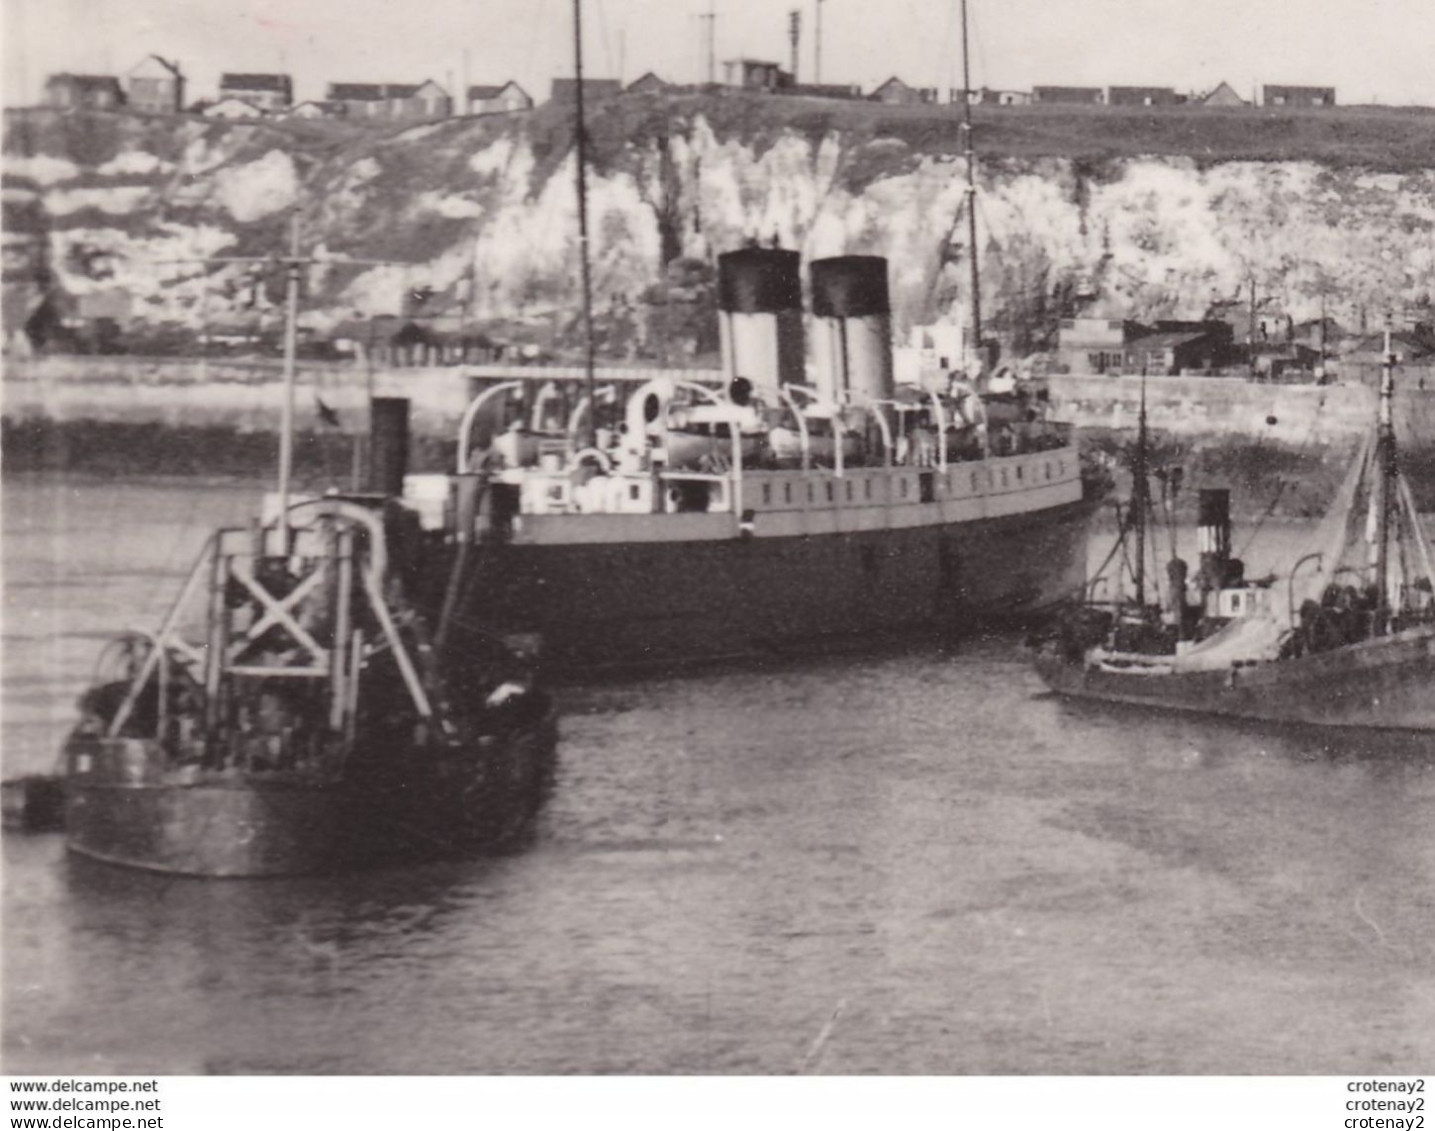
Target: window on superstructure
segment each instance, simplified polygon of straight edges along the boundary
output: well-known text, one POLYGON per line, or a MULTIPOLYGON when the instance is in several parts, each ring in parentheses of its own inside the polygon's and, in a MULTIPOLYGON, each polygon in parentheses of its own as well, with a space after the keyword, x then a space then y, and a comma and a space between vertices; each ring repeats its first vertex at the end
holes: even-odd
POLYGON ((978 472, 973 471, 970 478, 971 490, 973 492, 978 492, 978 472))
POLYGON ((902 498, 906 498, 908 495, 908 482, 904 477, 900 482, 900 494, 902 498))
POLYGON ((631 500, 636 501, 640 499, 641 492, 639 484, 632 484, 629 488, 629 495, 631 500))
POLYGON ((826 498, 829 503, 834 501, 834 485, 829 481, 826 485, 826 498))
POLYGON ((784 483, 784 499, 785 503, 790 504, 792 501, 792 487, 791 483, 784 483))
POLYGON ((869 478, 864 481, 864 498, 869 501, 872 497, 872 480, 869 478))
POLYGON ((1007 487, 1009 482, 1007 469, 1003 468, 1000 474, 1001 485, 1003 488, 1007 487))
POLYGON ((815 501, 815 485, 809 481, 807 485, 807 498, 809 503, 815 501))
POLYGON ((1020 464, 1015 468, 1017 480, 1021 480, 1024 478, 1023 473, 1023 468, 1020 464))
POLYGON ((846 483, 846 501, 851 502, 853 499, 853 482, 849 479, 846 483))
POLYGON ((765 482, 762 487, 762 499, 765 506, 771 503, 771 485, 765 482))
POLYGON ((1052 477, 1051 465, 1048 461, 1044 466, 1045 479, 1050 480, 1052 477))

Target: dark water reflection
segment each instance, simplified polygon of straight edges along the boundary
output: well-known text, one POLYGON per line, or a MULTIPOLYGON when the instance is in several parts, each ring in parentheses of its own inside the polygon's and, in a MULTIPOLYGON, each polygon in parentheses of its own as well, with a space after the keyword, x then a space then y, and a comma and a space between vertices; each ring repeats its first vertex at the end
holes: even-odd
MULTIPOLYGON (((5 838, 4 975, 5 1067, 11 1071, 396 1073, 705 1072, 1049 1073, 1414 1072, 1435 1062, 1435 839, 1430 832, 1435 760, 1426 741, 1244 727, 1205 719, 1075 706, 1048 696, 1022 661, 1017 639, 1002 636, 961 646, 567 692, 558 784, 530 845, 504 857, 318 880, 208 883, 146 876, 68 859, 56 837, 5 838)), ((7 660, 5 697, 65 696, 75 668, 13 668, 7 660)), ((23 599, 67 606, 60 623, 73 627, 77 589, 39 589, 23 599)), ((109 488, 108 512, 127 505, 125 488, 109 488)), ((25 539, 7 529, 6 562, 25 539)))

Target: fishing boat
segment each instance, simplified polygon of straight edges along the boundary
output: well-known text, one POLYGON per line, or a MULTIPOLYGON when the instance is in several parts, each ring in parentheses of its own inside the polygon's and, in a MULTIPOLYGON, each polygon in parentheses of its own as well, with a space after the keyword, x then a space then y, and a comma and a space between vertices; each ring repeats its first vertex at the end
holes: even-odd
POLYGON ((302 497, 292 492, 293 328, 299 258, 296 239, 289 272, 289 311, 278 485, 252 526, 212 533, 157 632, 124 636, 80 700, 81 719, 63 745, 61 773, 5 783, 7 824, 40 827, 59 816, 70 851, 109 863, 167 873, 212 877, 289 875, 448 856, 511 844, 525 833, 551 779, 556 739, 553 708, 519 645, 427 616, 412 600, 422 544, 414 514, 398 503, 407 463, 408 402, 400 398, 374 399, 370 492, 302 497))
MULTIPOLYGON (((669 374, 635 386, 599 385, 594 376, 586 222, 580 52, 577 152, 581 273, 587 357, 582 383, 537 385, 518 376, 477 390, 458 429, 456 463, 449 474, 410 477, 407 501, 419 513, 435 567, 424 597, 443 617, 491 633, 541 635, 546 671, 569 678, 622 669, 665 670, 695 662, 818 650, 929 630, 962 631, 981 622, 1037 616, 1083 584, 1087 504, 1071 430, 1049 419, 1038 394, 992 398, 975 347, 966 366, 940 359, 911 383, 894 381, 888 270, 880 256, 844 255, 810 263, 806 312, 799 253, 776 247, 746 246, 716 257, 722 380, 705 384, 669 374)), ((967 341, 981 345, 974 208, 975 181, 969 103, 966 122, 972 313, 967 341)))
POLYGON ((1388 332, 1377 416, 1327 514, 1305 548, 1280 575, 1247 579, 1241 559, 1232 556, 1228 491, 1202 490, 1199 502, 1200 566, 1191 585, 1186 564, 1172 554, 1165 593, 1155 593, 1144 565, 1151 540, 1144 533, 1152 512, 1143 399, 1131 497, 1114 557, 1124 560, 1114 595, 1105 595, 1110 579, 1100 574, 1092 581, 1092 595, 1037 648, 1036 668, 1051 689, 1068 696, 1287 723, 1416 731, 1435 730, 1435 568, 1398 452, 1393 422, 1394 362, 1388 332), (1126 575, 1134 584, 1127 600, 1126 575))

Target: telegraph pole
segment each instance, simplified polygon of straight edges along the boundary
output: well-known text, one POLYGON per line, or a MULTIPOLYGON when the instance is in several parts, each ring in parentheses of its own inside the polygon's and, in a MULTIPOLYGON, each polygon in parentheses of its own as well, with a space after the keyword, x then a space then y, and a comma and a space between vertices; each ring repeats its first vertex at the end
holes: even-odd
POLYGON ((815 24, 815 49, 814 84, 820 85, 822 80, 822 6, 825 0, 815 0, 816 15, 815 24))
POLYGON ((801 13, 799 9, 792 9, 789 14, 790 64, 794 83, 796 82, 799 70, 799 53, 801 18, 801 13))
POLYGON ((979 367, 984 368, 980 360, 982 348, 978 237, 976 211, 976 187, 968 40, 967 0, 962 0, 961 7, 964 118, 963 123, 964 151, 967 174, 966 202, 969 234, 970 306, 972 342, 970 348, 977 354, 979 367))
POLYGON ((709 9, 707 13, 700 15, 700 19, 706 23, 707 75, 707 83, 710 87, 716 84, 715 24, 717 17, 715 10, 715 0, 710 0, 709 9))

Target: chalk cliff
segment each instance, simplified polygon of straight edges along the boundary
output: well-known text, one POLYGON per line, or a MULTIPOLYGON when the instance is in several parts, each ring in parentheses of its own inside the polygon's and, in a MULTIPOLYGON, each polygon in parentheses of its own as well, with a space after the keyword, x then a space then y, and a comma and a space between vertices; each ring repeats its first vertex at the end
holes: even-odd
MULTIPOLYGON (((306 320, 321 329, 353 316, 398 313, 414 289, 431 288, 431 308, 536 328, 562 339, 574 332, 578 284, 572 125, 556 106, 526 116, 455 120, 380 133, 334 123, 261 123, 32 111, 7 114, 4 164, 6 278, 50 283, 68 295, 125 291, 134 318, 192 328, 254 319, 279 297, 248 265, 196 262, 206 257, 265 255, 282 247, 286 210, 300 206, 307 247, 324 256, 393 262, 318 266, 308 274, 306 320)), ((1057 318, 1083 298, 1097 310, 1136 317, 1198 317, 1213 298, 1234 298, 1251 280, 1298 318, 1327 311, 1350 326, 1395 304, 1430 303, 1435 278, 1435 114, 1375 115, 1318 122, 1290 115, 1285 132, 1262 111, 1173 113, 1155 134, 1151 115, 1046 117, 1012 111, 979 119, 982 298, 993 327, 1024 351, 1048 343, 1057 318)), ((637 344, 617 330, 673 257, 706 258, 755 238, 801 249, 806 256, 875 252, 890 257, 897 327, 959 313, 967 300, 963 170, 950 114, 789 100, 781 113, 769 113, 750 98, 628 98, 600 105, 594 112, 590 207, 598 314, 615 353, 637 344)))

